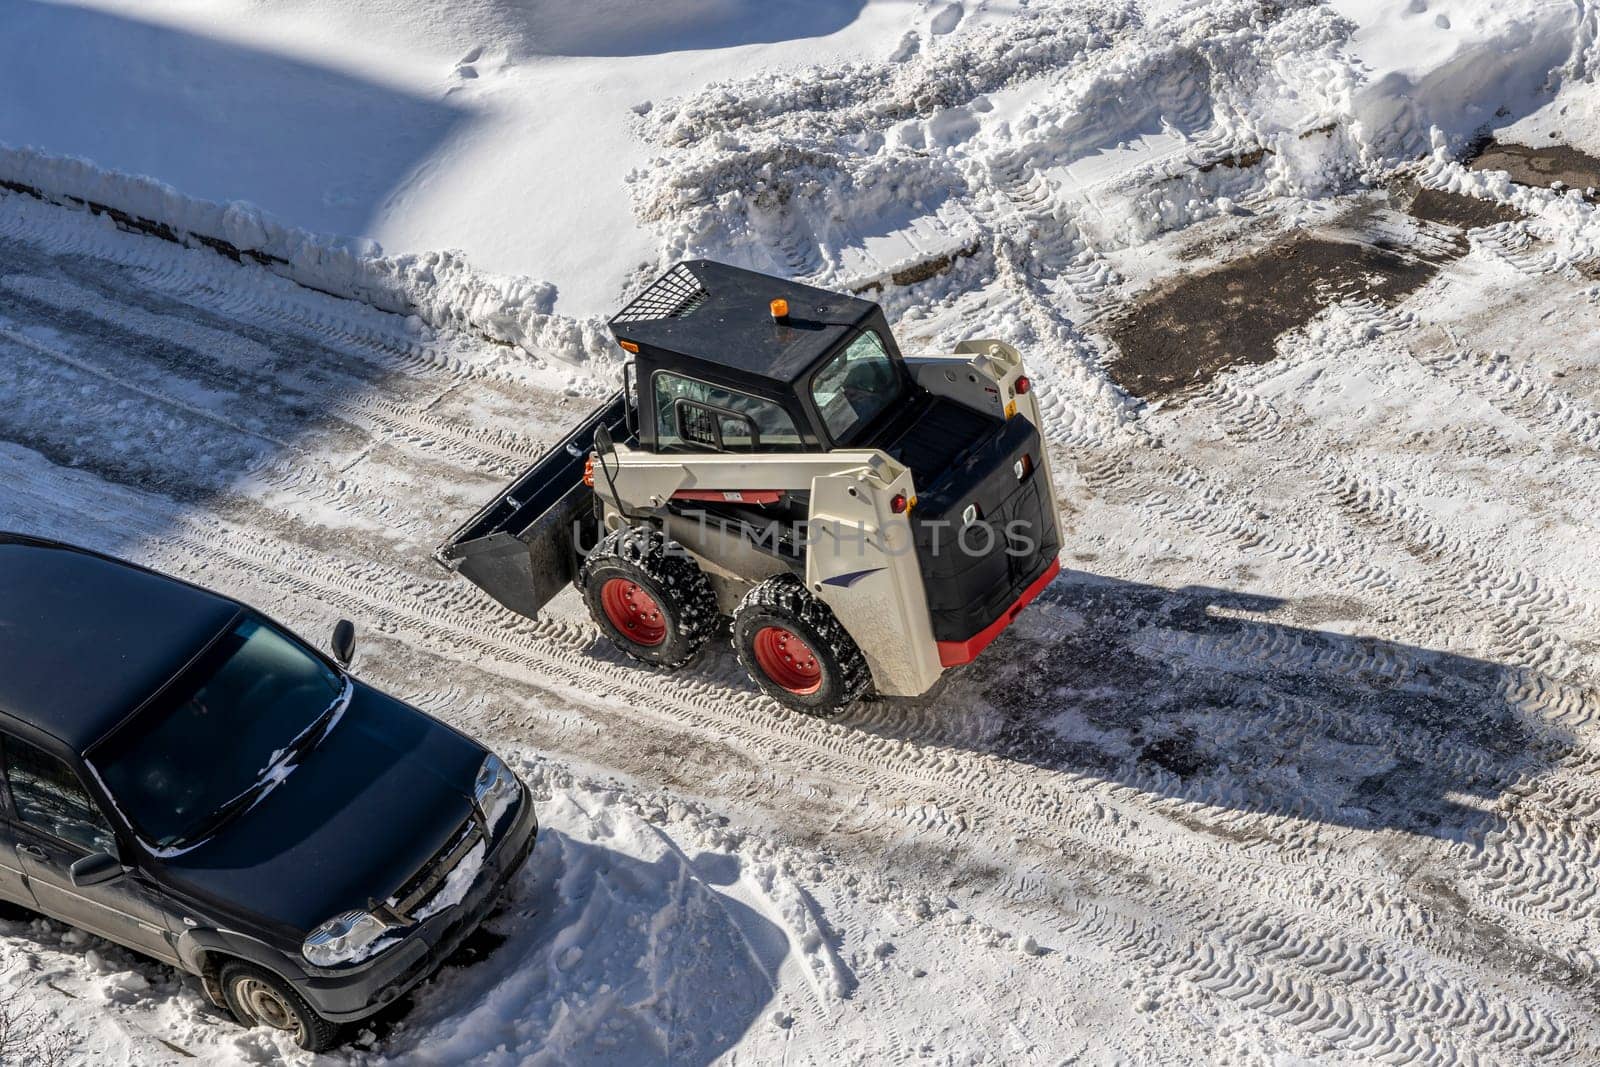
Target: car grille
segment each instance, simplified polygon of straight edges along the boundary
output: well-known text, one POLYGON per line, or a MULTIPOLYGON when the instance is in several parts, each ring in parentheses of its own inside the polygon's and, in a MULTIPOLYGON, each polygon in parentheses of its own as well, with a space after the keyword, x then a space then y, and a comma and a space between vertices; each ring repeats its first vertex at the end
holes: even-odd
POLYGON ((435 856, 431 859, 399 889, 387 904, 400 918, 408 920, 413 912, 432 896, 472 849, 486 838, 477 818, 469 818, 435 856))

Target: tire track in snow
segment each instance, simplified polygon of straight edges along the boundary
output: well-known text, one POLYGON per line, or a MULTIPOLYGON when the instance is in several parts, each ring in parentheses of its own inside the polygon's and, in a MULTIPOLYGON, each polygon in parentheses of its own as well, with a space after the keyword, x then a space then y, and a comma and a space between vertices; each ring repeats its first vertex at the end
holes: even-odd
MULTIPOLYGON (((1284 418, 1269 401, 1238 385, 1228 384, 1195 397, 1190 410, 1210 412, 1218 425, 1262 456, 1270 455, 1280 469, 1301 478, 1309 472, 1323 496, 1366 528, 1376 530, 1450 579, 1459 591, 1485 604, 1484 620, 1497 637, 1496 653, 1555 677, 1581 677, 1587 659, 1562 636, 1562 631, 1593 617, 1593 610, 1558 585, 1503 562, 1476 545, 1450 534, 1439 524, 1399 498, 1394 490, 1350 470, 1320 442, 1312 444, 1284 437, 1284 418), (1321 456, 1312 464, 1303 461, 1307 455, 1321 456)), ((1399 582, 1398 576, 1380 583, 1391 587, 1399 582)))
MULTIPOLYGON (((461 621, 449 610, 429 610, 420 602, 398 617, 394 597, 373 589, 350 573, 327 574, 301 563, 295 572, 275 575, 267 584, 298 586, 301 594, 318 602, 332 604, 385 620, 386 631, 403 635, 422 618, 431 630, 421 635, 434 647, 437 641, 465 640, 474 649, 533 669, 527 675, 539 684, 553 675, 586 690, 594 687, 593 671, 582 647, 564 655, 552 649, 550 640, 516 639, 514 653, 507 654, 504 645, 511 642, 477 635, 482 627, 468 626, 465 638, 460 631, 461 621)), ((908 788, 921 791, 939 784, 937 778, 908 752, 904 743, 894 746, 897 759, 883 760, 883 746, 860 763, 852 762, 863 754, 851 754, 849 744, 839 745, 839 731, 823 731, 810 722, 789 723, 773 743, 762 744, 765 732, 755 726, 759 714, 748 720, 712 722, 712 731, 739 733, 766 759, 792 757, 803 733, 824 732, 834 736, 811 739, 802 762, 809 767, 824 769, 848 779, 875 768, 880 780, 886 773, 909 778, 908 788)), ((602 672, 606 689, 628 704, 678 714, 690 709, 689 724, 705 729, 704 715, 723 713, 727 700, 710 699, 696 688, 681 696, 671 693, 676 679, 658 677, 649 693, 636 689, 628 675, 638 673, 613 667, 602 672)), ((947 786, 941 802, 951 807, 978 808, 971 816, 975 825, 1017 824, 1015 789, 995 789, 996 778, 1004 778, 991 768, 980 776, 991 785, 984 790, 969 778, 962 775, 953 789, 947 786), (981 800, 984 793, 997 794, 981 800)), ((287 548, 245 537, 246 544, 187 541, 182 543, 194 556, 215 562, 241 551, 232 561, 249 569, 287 548)), ((1236 878, 1246 860, 1242 854, 1227 857, 1197 853, 1178 862, 1187 868, 1192 864, 1221 882, 1231 871, 1236 878)), ((1359 1038, 1376 1042, 1389 1051, 1409 1055, 1423 1047, 1404 1029, 1376 1034, 1364 1028, 1355 1032, 1359 1038)), ((1063 812, 1058 801, 1049 814, 1028 814, 1039 824, 1032 829, 1035 835, 1060 837, 1063 812), (1047 828, 1056 827, 1053 836, 1047 828)), ((1249 1001, 1254 999, 1255 984, 1228 982, 1219 992, 1249 1001)), ((1493 1032, 1494 1040, 1515 1046, 1527 1036, 1519 1026, 1493 1032)), ((1112 852, 1139 853, 1138 845, 1116 845, 1110 841, 1096 841, 1094 851, 1102 856, 1112 852)), ((1134 899, 1142 895, 1126 884, 1113 884, 1102 889, 1108 897, 1134 899)), ((1172 899, 1159 896, 1151 903, 1158 914, 1184 911, 1172 899)), ((1218 936, 1225 945, 1231 928, 1213 917, 1209 925, 1218 928, 1218 936)), ((1335 931, 1319 935, 1330 945, 1346 945, 1335 931)), ((1485 1004, 1469 1002, 1470 1011, 1487 1010, 1485 1004)), ((1460 995, 1467 996, 1473 983, 1464 980, 1460 995)), ((759 706, 762 702, 753 695, 740 702, 759 706)), ((1281 885, 1283 870, 1268 868, 1281 885)), ((1204 917, 1179 926, 1188 929, 1194 921, 1206 926, 1204 917)), ((1549 1021, 1542 1033, 1559 1026, 1549 1021)), ((1170 852, 1175 843, 1167 840, 1164 847, 1170 852)), ((1430 979, 1436 983, 1443 980, 1435 973, 1430 979)), ((1294 920, 1282 918, 1277 921, 1295 924, 1294 920)), ((1346 952, 1359 954, 1359 950, 1345 948, 1346 952)), ((1158 957, 1170 963, 1168 955, 1158 957)))
MULTIPOLYGON (((1545 1012, 1529 1025, 1501 1001, 1477 992, 1476 962, 1461 947, 1427 939, 1428 916, 1412 900, 1361 884, 1366 866, 1358 856, 1263 853, 1258 844, 1194 838, 1174 817, 1221 824, 1236 833, 1271 825, 1272 816, 1210 810, 1179 798, 1158 798, 1059 767, 1033 768, 963 747, 969 736, 949 733, 936 706, 915 714, 909 736, 861 736, 857 723, 817 724, 774 713, 745 685, 731 695, 723 687, 731 673, 725 655, 707 674, 669 679, 591 656, 596 636, 587 624, 528 623, 496 610, 462 582, 428 581, 387 563, 340 560, 314 539, 298 542, 234 529, 224 520, 197 518, 177 544, 186 570, 219 571, 310 601, 346 607, 420 648, 481 663, 537 687, 564 684, 612 703, 635 706, 704 737, 728 737, 762 758, 845 780, 879 780, 894 793, 870 818, 882 824, 893 803, 920 795, 962 818, 973 848, 1009 848, 1013 835, 1074 858, 1052 889, 1065 899, 1085 885, 1129 910, 1146 910, 1155 917, 1139 922, 1098 906, 1080 905, 1069 926, 1105 949, 1140 958, 1141 973, 1157 978, 1194 973, 1204 953, 1224 953, 1224 964, 1204 971, 1212 995, 1243 1018, 1275 1018, 1304 1051, 1357 1045, 1398 1057, 1474 1053, 1453 1046, 1445 1021, 1481 1017, 1492 1021, 1473 1041, 1511 1051, 1498 1060, 1511 1061, 1549 1041, 1574 1052, 1573 1025, 1545 1012), (1347 991, 1342 978, 1305 987, 1305 962, 1265 959, 1270 951, 1292 953, 1296 944, 1272 924, 1323 944, 1330 960, 1371 959, 1378 936, 1406 932, 1407 951, 1421 955, 1396 982, 1404 995, 1382 983, 1347 991), (1414 983, 1430 983, 1464 1005, 1453 1016, 1440 1007, 1416 1025, 1405 1022, 1406 999, 1414 983), (1227 887, 1216 897, 1196 900, 1196 883, 1227 887)), ((273 525, 292 538, 297 516, 283 512, 273 525)), ((427 448, 401 441, 401 454, 427 454, 427 448)), ((1285 839, 1300 833, 1289 820, 1279 819, 1285 839)), ((341 551, 364 551, 370 546, 359 540, 341 551)), ((889 708, 869 712, 888 724, 889 708)), ((221 498, 216 506, 233 510, 239 503, 221 498)))
POLYGON ((1426 352, 1411 352, 1418 363, 1451 384, 1481 398, 1543 438, 1570 440, 1589 450, 1600 452, 1600 413, 1562 395, 1558 392, 1533 380, 1514 365, 1508 356, 1500 353, 1484 356, 1460 347, 1453 337, 1449 337, 1449 347, 1426 352))

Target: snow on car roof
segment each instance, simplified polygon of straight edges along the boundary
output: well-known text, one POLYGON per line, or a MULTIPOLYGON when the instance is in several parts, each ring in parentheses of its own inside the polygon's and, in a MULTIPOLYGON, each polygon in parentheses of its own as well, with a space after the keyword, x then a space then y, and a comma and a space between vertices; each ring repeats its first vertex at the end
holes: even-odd
POLYGON ((0 533, 0 665, 0 710, 51 735, 82 753, 167 682, 227 625, 240 609, 232 602, 188 584, 82 549, 21 535, 0 533))

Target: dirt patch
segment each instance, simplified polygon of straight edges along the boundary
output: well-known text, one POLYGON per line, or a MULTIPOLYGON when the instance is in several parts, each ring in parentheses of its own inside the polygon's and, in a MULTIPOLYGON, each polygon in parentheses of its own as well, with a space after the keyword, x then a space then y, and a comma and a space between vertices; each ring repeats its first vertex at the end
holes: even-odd
POLYGON ((1209 381, 1228 367, 1264 363, 1274 359, 1278 337, 1306 323, 1331 303, 1360 296, 1390 305, 1424 285, 1438 270, 1439 262, 1360 242, 1301 234, 1271 249, 1171 281, 1143 298, 1138 305, 1109 324, 1108 331, 1121 353, 1108 369, 1112 377, 1131 394, 1148 399, 1167 396, 1209 381))
POLYGON ((222 239, 198 233, 181 234, 165 223, 136 216, 104 204, 67 195, 51 196, 37 188, 8 180, 0 180, 0 190, 18 193, 48 203, 56 203, 87 209, 92 215, 110 217, 123 232, 142 234, 179 244, 187 244, 186 237, 237 262, 248 260, 264 266, 279 265, 288 267, 289 261, 251 249, 241 249, 222 239))
POLYGON ((1465 229, 1474 229, 1522 219, 1526 215, 1511 206, 1494 201, 1443 190, 1423 188, 1417 191, 1408 212, 1417 219, 1465 229))
POLYGON ((1271 151, 1263 147, 1258 147, 1251 150, 1230 154, 1199 166, 1200 173, 1210 173, 1220 166, 1229 169, 1246 169, 1259 165, 1271 151))
MULTIPOLYGON (((977 254, 982 245, 975 241, 956 250, 912 265, 892 273, 888 279, 896 286, 909 286, 932 278, 949 270, 957 261, 977 254)), ((881 277, 852 288, 851 292, 858 295, 868 292, 882 292, 885 285, 881 277)))
POLYGON ((1489 141, 1469 163, 1472 170, 1500 170, 1508 172, 1513 182, 1534 187, 1581 190, 1591 202, 1600 200, 1600 160, 1569 145, 1559 144, 1537 147, 1489 141))
POLYGON ((1144 747, 1139 758, 1141 762, 1155 763, 1181 779, 1186 779, 1209 766, 1209 762, 1195 750, 1193 738, 1181 733, 1154 741, 1144 747))

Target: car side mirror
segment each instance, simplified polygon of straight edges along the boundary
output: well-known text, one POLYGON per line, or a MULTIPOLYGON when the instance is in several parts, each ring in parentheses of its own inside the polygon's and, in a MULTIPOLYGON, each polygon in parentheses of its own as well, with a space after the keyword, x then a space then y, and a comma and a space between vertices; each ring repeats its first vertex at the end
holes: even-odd
POLYGON ((125 872, 119 859, 107 852, 97 852, 83 857, 71 864, 68 871, 71 883, 76 887, 85 887, 105 884, 121 878, 125 872))
POLYGON ((330 643, 330 647, 334 657, 342 667, 348 668, 354 656, 355 650, 355 628, 353 623, 348 620, 340 620, 334 628, 330 643))

